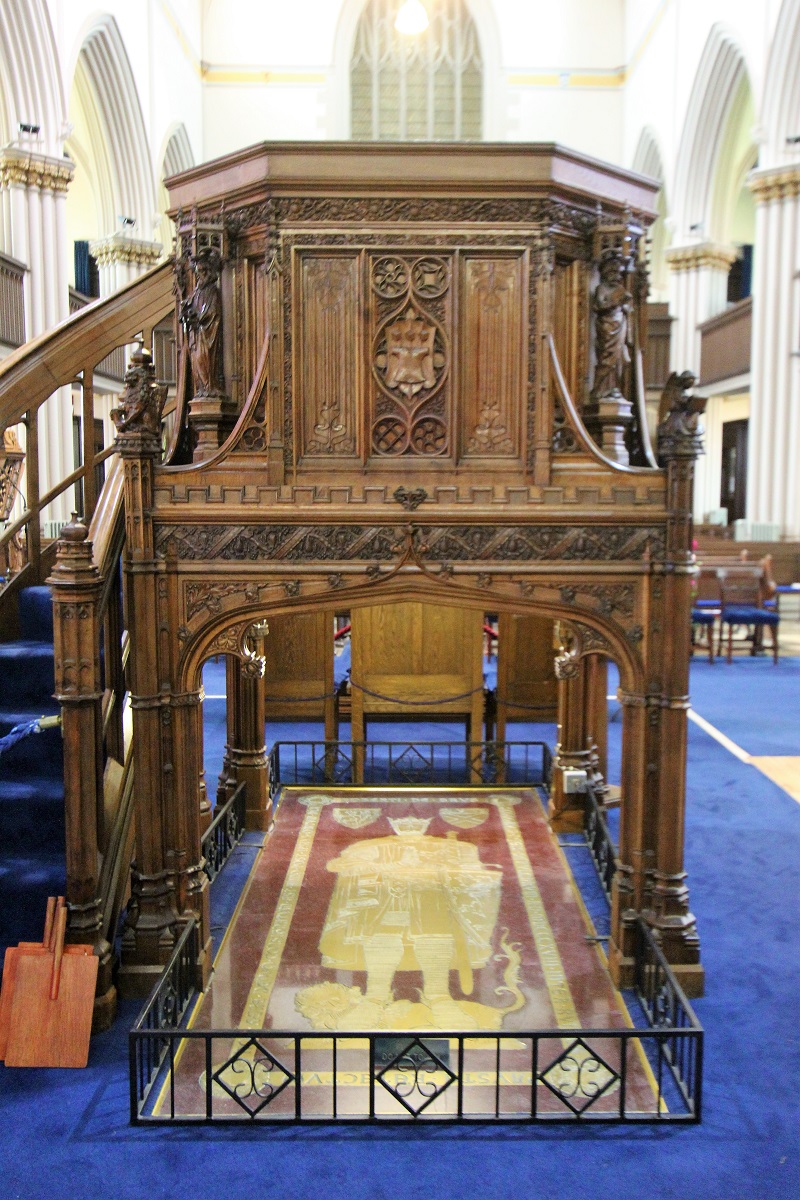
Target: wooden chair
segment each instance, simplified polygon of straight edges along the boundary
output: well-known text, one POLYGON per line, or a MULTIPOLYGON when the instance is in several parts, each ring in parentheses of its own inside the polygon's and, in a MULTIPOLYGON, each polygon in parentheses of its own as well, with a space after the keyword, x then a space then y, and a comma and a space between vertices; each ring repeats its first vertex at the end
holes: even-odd
POLYGON ((761 632, 765 626, 771 629, 773 657, 776 666, 778 661, 778 638, 777 631, 780 619, 778 612, 764 607, 764 596, 763 577, 761 571, 731 569, 719 570, 721 599, 720 634, 719 651, 721 655, 725 625, 728 627, 727 660, 732 662, 733 636, 733 626, 744 626, 753 631, 750 636, 751 654, 755 654, 760 642, 761 632))
POLYGON ((694 634, 697 627, 705 630, 707 642, 709 662, 713 665, 714 659, 714 628, 715 622, 720 613, 719 607, 693 607, 691 612, 692 630, 692 651, 694 647, 694 634))

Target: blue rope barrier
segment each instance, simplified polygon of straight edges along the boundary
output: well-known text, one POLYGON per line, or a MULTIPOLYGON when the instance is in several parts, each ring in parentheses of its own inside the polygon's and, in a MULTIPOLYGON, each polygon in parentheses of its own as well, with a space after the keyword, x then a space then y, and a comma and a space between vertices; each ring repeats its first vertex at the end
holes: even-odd
POLYGON ((39 718, 31 721, 21 723, 13 727, 9 733, 0 738, 0 755, 31 734, 38 733, 43 729, 59 724, 61 718, 57 716, 39 718))

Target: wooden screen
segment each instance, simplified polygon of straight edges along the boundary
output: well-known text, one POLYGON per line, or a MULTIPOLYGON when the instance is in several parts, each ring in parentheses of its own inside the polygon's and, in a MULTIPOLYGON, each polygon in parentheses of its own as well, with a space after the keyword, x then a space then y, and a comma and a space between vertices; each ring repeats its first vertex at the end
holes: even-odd
POLYGON ((336 738, 335 707, 333 693, 333 613, 326 611, 316 613, 270 617, 266 650, 265 687, 265 713, 267 722, 298 719, 309 720, 324 720, 326 739, 336 738))
POLYGON ((557 683, 554 670, 553 623, 549 618, 503 613, 499 614, 498 635, 497 736, 499 741, 505 738, 507 721, 554 721, 557 715, 557 683))
POLYGON ((480 740, 483 707, 482 648, 482 612, 421 603, 398 603, 353 610, 351 635, 352 655, 352 741, 363 741, 369 716, 403 718, 424 716, 433 719, 456 716, 465 719, 467 738, 480 740), (443 701, 435 705, 424 702, 443 701))

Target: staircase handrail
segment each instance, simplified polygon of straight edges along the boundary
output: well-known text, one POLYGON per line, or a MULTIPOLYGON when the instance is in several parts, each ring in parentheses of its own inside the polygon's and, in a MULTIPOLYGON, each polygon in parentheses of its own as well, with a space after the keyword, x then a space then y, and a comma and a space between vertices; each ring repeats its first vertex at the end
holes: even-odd
POLYGON ((93 447, 94 377, 97 366, 114 350, 138 340, 150 345, 155 327, 175 306, 173 261, 169 259, 128 283, 112 295, 86 305, 58 325, 20 347, 0 364, 0 424, 3 428, 23 422, 27 433, 24 509, 0 534, 0 562, 9 552, 23 528, 27 530, 24 552, 28 560, 11 581, 16 585, 42 582, 50 564, 41 560, 41 517, 48 505, 70 487, 82 483, 85 521, 91 519, 97 500, 94 470, 113 453, 113 446, 95 454, 93 447), (41 496, 39 489, 38 410, 58 388, 78 383, 82 389, 83 464, 41 496))

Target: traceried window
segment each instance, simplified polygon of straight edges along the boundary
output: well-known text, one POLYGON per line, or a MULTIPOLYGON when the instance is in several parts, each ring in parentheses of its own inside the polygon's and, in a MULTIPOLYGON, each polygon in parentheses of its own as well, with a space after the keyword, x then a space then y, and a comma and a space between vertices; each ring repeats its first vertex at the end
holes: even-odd
POLYGON ((476 28, 463 0, 427 0, 429 27, 419 35, 404 35, 393 27, 401 0, 369 0, 359 22, 351 66, 351 136, 358 140, 404 141, 411 140, 480 140, 482 133, 482 64, 476 28))

